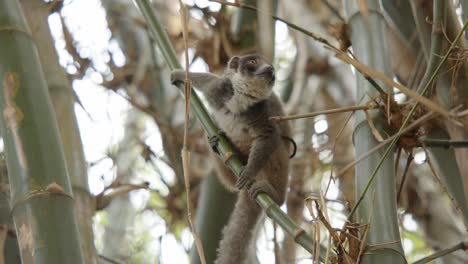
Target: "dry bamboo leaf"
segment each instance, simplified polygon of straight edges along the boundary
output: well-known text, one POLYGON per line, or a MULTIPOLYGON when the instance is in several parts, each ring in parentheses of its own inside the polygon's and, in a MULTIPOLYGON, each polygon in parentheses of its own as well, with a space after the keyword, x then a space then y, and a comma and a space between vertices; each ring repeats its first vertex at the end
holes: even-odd
POLYGON ((188 40, 187 31, 188 33, 188 20, 187 22, 188 13, 185 5, 179 0, 181 16, 181 20, 183 31, 183 37, 185 48, 185 70, 186 74, 185 87, 185 117, 184 130, 183 147, 181 153, 183 165, 183 171, 185 183, 186 190, 187 204, 187 216, 191 231, 195 241, 196 248, 202 264, 206 264, 206 259, 202 243, 196 231, 193 223, 191 211, 190 194, 190 153, 187 148, 188 130, 189 125, 190 103, 191 87, 191 83, 189 79, 189 75, 188 40))
POLYGON ((364 111, 366 119, 368 123, 372 133, 377 141, 379 142, 383 142, 384 140, 380 133, 376 127, 371 116, 370 115, 368 111, 364 111))
POLYGON ((396 88, 408 96, 435 112, 439 113, 445 117, 452 118, 453 114, 427 98, 422 96, 398 83, 386 76, 382 73, 378 72, 350 57, 344 53, 342 52, 336 54, 337 58, 347 63, 352 65, 361 72, 373 78, 378 79, 384 82, 385 84, 396 88))

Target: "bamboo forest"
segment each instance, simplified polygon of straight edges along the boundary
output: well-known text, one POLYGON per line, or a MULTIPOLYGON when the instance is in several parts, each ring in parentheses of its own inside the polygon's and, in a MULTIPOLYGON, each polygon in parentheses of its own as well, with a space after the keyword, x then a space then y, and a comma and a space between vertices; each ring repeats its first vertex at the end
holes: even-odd
POLYGON ((0 0, 0 264, 190 264, 394 264, 413 263, 468 264, 468 0, 49 0, 0 0))

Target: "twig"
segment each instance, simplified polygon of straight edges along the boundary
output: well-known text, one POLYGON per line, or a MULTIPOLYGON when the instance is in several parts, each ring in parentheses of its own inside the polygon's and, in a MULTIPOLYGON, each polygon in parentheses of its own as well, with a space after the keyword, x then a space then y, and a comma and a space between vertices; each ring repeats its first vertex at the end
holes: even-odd
MULTIPOLYGON (((399 129, 401 130, 391 137, 387 139, 378 145, 374 147, 361 157, 366 157, 391 141, 390 145, 387 148, 385 152, 382 156, 367 183, 359 198, 348 217, 348 219, 351 219, 355 212, 357 208, 363 200, 372 183, 375 178, 380 167, 392 148, 396 143, 401 135, 405 133, 415 127, 420 123, 433 117, 434 112, 430 112, 420 118, 412 124, 404 129, 399 129)), ((349 169, 349 167, 347 166, 344 168, 349 169)))
MULTIPOLYGON (((335 137, 332 149, 332 153, 335 153, 336 147, 338 141, 345 129, 348 123, 351 119, 353 116, 354 111, 348 115, 348 116, 346 120, 343 124, 343 125, 335 137)), ((330 177, 326 188, 324 193, 324 197, 326 197, 330 186, 332 181, 335 182, 335 178, 333 175, 335 166, 331 166, 330 173, 330 177)), ((358 104, 362 102, 362 101, 365 97, 365 94, 359 99, 358 104)), ((333 155, 332 158, 332 163, 333 165, 335 155, 333 155)))
POLYGON ((103 255, 99 254, 99 256, 98 254, 99 258, 107 262, 114 264, 122 264, 122 263, 112 259, 103 255))
POLYGON ((401 197, 402 191, 404 187, 405 181, 406 183, 406 179, 409 169, 409 168, 414 158, 413 154, 411 153, 410 153, 407 158, 407 162, 403 173, 401 182, 398 190, 397 197, 397 202, 399 202, 401 197))
MULTIPOLYGON (((336 47, 329 42, 329 41, 322 37, 316 34, 298 26, 279 17, 272 14, 270 14, 274 19, 284 23, 289 27, 294 29, 308 36, 309 36, 315 40, 322 43, 327 46, 333 50, 339 51, 339 48, 336 47)), ((225 5, 237 7, 259 12, 263 12, 261 10, 259 11, 256 7, 240 3, 234 3, 218 0, 209 0, 212 2, 216 2, 225 5)))
POLYGON ((187 143, 188 137, 189 122, 190 114, 190 104, 191 86, 191 82, 189 78, 189 69, 188 46, 188 39, 187 30, 188 24, 187 20, 188 14, 185 4, 183 4, 181 0, 179 0, 183 36, 185 52, 185 85, 184 89, 185 101, 185 118, 184 127, 183 146, 181 152, 182 159, 183 165, 183 170, 186 193, 187 213, 187 217, 193 237, 194 237, 196 248, 202 264, 206 264, 206 258, 204 252, 203 245, 196 231, 195 226, 193 223, 192 215, 192 211, 190 197, 190 154, 187 143))
POLYGON ((105 188, 102 192, 97 195, 96 196, 96 203, 95 210, 101 210, 108 206, 111 201, 115 198, 119 196, 125 195, 134 190, 143 189, 148 189, 150 183, 146 182, 139 184, 129 184, 118 182, 116 182, 105 188), (107 190, 111 189, 110 188, 116 189, 115 190, 108 194, 103 194, 108 191, 107 190))
POLYGON ((436 116, 437 115, 432 112, 429 113, 421 117, 412 123, 412 124, 388 138, 359 157, 352 162, 343 167, 339 172, 338 172, 336 177, 338 178, 347 171, 353 167, 358 163, 376 151, 402 135, 413 129, 422 123, 436 117, 436 116))
POLYGON ((327 220, 322 211, 321 206, 318 200, 316 199, 314 200, 318 217, 329 233, 333 238, 333 239, 337 246, 343 254, 345 262, 348 263, 352 263, 352 260, 349 259, 349 255, 346 250, 339 236, 337 235, 335 230, 327 220))
POLYGON ((451 247, 437 252, 433 254, 423 258, 413 263, 414 264, 424 264, 443 256, 445 256, 449 254, 461 249, 465 251, 468 250, 468 243, 466 240, 465 242, 461 242, 451 247))
POLYGON ((433 164, 429 155, 429 153, 425 146, 423 145, 422 147, 426 155, 426 161, 432 174, 438 183, 444 193, 446 193, 456 210, 460 215, 463 215, 463 212, 458 204, 458 202, 453 196, 451 192, 449 192, 447 185, 442 181, 436 169, 433 164))
POLYGON ((321 111, 317 111, 312 113, 295 115, 285 116, 274 116, 270 117, 270 120, 277 122, 279 122, 304 118, 314 117, 318 115, 325 114, 331 114, 342 113, 351 111, 362 110, 376 109, 378 106, 372 102, 371 103, 364 105, 360 105, 347 107, 332 109, 325 110, 321 111))
POLYGON ((418 141, 422 144, 423 144, 427 147, 431 147, 450 148, 464 148, 468 147, 468 140, 445 140, 441 139, 425 138, 419 138, 418 141))
POLYGON ((399 147, 398 146, 397 151, 395 158, 395 167, 394 165, 395 177, 397 178, 400 159, 402 151, 402 149, 403 148, 399 147))
POLYGON ((360 263, 361 256, 363 255, 365 249, 367 244, 366 241, 367 237, 370 227, 370 223, 364 227, 364 231, 361 239, 361 243, 359 249, 358 257, 356 261, 356 263, 360 263))
POLYGON ((463 116, 468 115, 468 109, 464 109, 466 110, 463 110, 457 113, 456 116, 459 117, 465 117, 463 116))
POLYGON ((349 64, 354 66, 356 69, 364 74, 371 76, 382 81, 386 84, 392 87, 396 88, 411 98, 422 104, 431 110, 439 113, 447 117, 451 117, 453 114, 427 98, 422 96, 418 94, 414 91, 406 87, 401 84, 394 81, 382 73, 374 70, 367 66, 350 57, 345 53, 340 51, 336 55, 337 58, 349 64))
POLYGON ((333 6, 326 0, 322 0, 322 2, 341 22, 345 22, 344 18, 341 16, 337 9, 333 6))
MULTIPOLYGON (((374 123, 373 119, 367 110, 364 110, 365 116, 365 118, 369 126, 370 130, 374 137, 376 141, 381 142, 385 141, 384 140, 382 136, 379 132, 377 128, 374 123)), ((388 107, 387 109, 389 109, 388 107)))

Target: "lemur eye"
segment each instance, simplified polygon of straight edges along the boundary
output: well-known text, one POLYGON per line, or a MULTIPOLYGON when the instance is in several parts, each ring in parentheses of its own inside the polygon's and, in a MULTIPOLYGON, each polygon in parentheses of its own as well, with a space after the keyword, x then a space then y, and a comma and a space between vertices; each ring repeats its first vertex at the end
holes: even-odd
POLYGON ((249 60, 247 63, 250 65, 256 65, 257 64, 257 60, 249 60))

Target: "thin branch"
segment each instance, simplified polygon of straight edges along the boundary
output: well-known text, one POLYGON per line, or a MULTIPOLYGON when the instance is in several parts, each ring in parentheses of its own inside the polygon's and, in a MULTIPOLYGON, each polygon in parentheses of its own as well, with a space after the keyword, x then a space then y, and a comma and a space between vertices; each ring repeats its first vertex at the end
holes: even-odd
POLYGON ((340 14, 337 9, 333 6, 326 0, 322 0, 322 2, 340 21, 344 23, 345 21, 345 20, 340 14))
MULTIPOLYGON (((339 51, 339 48, 331 44, 329 41, 322 37, 314 33, 296 25, 281 18, 272 14, 269 14, 276 20, 285 23, 288 27, 292 28, 304 34, 325 45, 334 50, 339 51)), ((223 5, 233 6, 236 7, 250 10, 259 12, 263 12, 262 11, 257 9, 256 7, 240 3, 234 3, 218 0, 210 0, 210 2, 216 2, 223 5)))
MULTIPOLYGON (((383 162, 402 134, 404 134, 403 131, 408 131, 412 128, 416 127, 417 123, 423 122, 424 120, 432 118, 434 113, 430 112, 419 119, 409 126, 404 129, 400 127, 400 131, 391 137, 387 139, 378 145, 374 147, 362 156, 361 157, 368 157, 372 153, 376 151, 381 147, 387 144, 391 141, 390 145, 389 145, 379 161, 376 167, 372 173, 366 185, 354 207, 352 209, 347 219, 351 219, 360 204, 363 200, 365 196, 376 176, 378 171, 383 163, 383 162)), ((343 170, 349 168, 347 165, 343 170)))
POLYGON ((188 44, 188 21, 187 23, 188 15, 186 6, 179 0, 181 21, 182 26, 183 38, 185 53, 185 81, 184 85, 185 109, 184 132, 183 139, 183 144, 181 152, 183 167, 184 180, 186 195, 187 213, 187 217, 192 234, 195 241, 195 244, 201 263, 206 264, 206 260, 203 245, 197 233, 193 222, 190 192, 190 154, 187 143, 189 131, 190 103, 190 97, 192 89, 191 82, 189 78, 189 69, 188 44))
MULTIPOLYGON (((355 112, 353 112, 349 114, 338 133, 337 134, 334 139, 332 150, 332 153, 336 153, 336 146, 339 139, 346 128, 347 125, 353 116, 353 113, 355 112)), ((329 182, 328 180, 327 186, 324 193, 324 197, 326 197, 330 186, 332 181, 335 183, 335 178, 333 175, 335 166, 331 166, 330 173, 329 182)), ((360 104, 365 97, 365 94, 359 99, 358 104, 360 104)), ((332 164, 334 163, 334 159, 335 155, 333 155, 332 158, 332 164)))
POLYGON ((409 169, 410 166, 414 158, 413 154, 411 153, 410 153, 407 158, 407 162, 405 166, 404 172, 403 173, 401 182, 398 190, 397 197, 397 202, 399 202, 401 197, 402 192, 404 187, 404 185, 406 181, 409 169))
POLYGON ((432 162, 428 151, 426 147, 423 145, 422 147, 426 155, 426 161, 432 174, 438 183, 444 193, 446 193, 455 208, 460 215, 463 215, 463 212, 458 204, 457 200, 454 198, 451 192, 449 192, 447 185, 442 181, 437 171, 432 162))
POLYGON ((291 120, 314 117, 318 115, 325 114, 331 114, 342 113, 359 110, 366 110, 378 108, 378 106, 372 102, 370 103, 365 105, 361 105, 346 107, 326 110, 313 112, 314 113, 303 114, 284 116, 273 116, 269 119, 276 122, 280 122, 290 120, 291 120))
POLYGON ((118 182, 114 182, 114 183, 107 187, 100 193, 96 195, 95 210, 101 210, 108 206, 113 199, 120 196, 125 195, 134 190, 143 189, 148 189, 150 183, 146 182, 139 184, 129 184, 118 182), (103 194, 106 192, 111 188, 114 189, 111 193, 107 194, 103 194))
POLYGON ((445 109, 427 98, 420 95, 414 91, 406 87, 401 84, 394 81, 386 75, 371 68, 350 57, 345 53, 340 51, 336 55, 337 58, 355 67, 357 70, 365 75, 368 75, 380 80, 389 86, 397 88, 401 92, 413 99, 422 104, 431 110, 439 113, 447 117, 453 116, 445 109))
POLYGON ((423 144, 427 147, 431 147, 450 148, 467 148, 468 146, 468 140, 445 140, 441 139, 425 138, 421 138, 417 140, 422 144, 423 144))
POLYGON ((99 254, 99 256, 98 254, 99 258, 109 263, 116 264, 122 264, 122 262, 117 261, 103 255, 99 254))
POLYGON ((388 144, 393 140, 397 139, 402 135, 415 128, 420 125, 420 124, 429 120, 437 116, 432 112, 430 112, 416 120, 412 124, 388 138, 365 153, 350 163, 345 166, 338 172, 336 177, 338 178, 347 171, 353 167, 358 163, 369 156, 376 151, 388 144))
POLYGON ((424 264, 436 259, 440 257, 442 257, 461 249, 465 251, 468 250, 468 243, 466 240, 465 242, 461 242, 458 244, 449 248, 439 251, 433 254, 423 258, 413 263, 414 264, 424 264))

